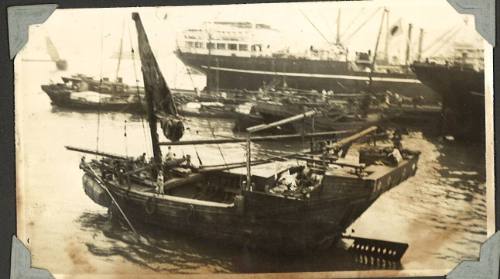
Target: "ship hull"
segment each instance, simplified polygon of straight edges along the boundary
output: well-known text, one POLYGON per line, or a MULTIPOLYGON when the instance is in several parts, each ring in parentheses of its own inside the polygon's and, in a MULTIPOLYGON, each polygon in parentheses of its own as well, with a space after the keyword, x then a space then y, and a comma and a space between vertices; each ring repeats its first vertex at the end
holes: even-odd
POLYGON ((444 65, 428 64, 414 64, 413 68, 419 79, 440 94, 442 98, 442 129, 443 133, 452 135, 457 139, 463 140, 484 141, 485 135, 484 71, 475 71, 471 69, 465 69, 457 67, 449 67, 444 65))
MULTIPOLYGON (((178 56, 185 64, 204 72, 209 76, 207 84, 210 88, 237 89, 257 90, 264 86, 270 85, 287 86, 291 88, 308 90, 312 89, 320 91, 325 90, 331 90, 342 93, 358 93, 369 89, 370 78, 368 72, 354 70, 350 63, 345 61, 321 60, 312 60, 296 58, 250 57, 245 57, 214 55, 209 56, 204 54, 182 53, 177 52, 178 56)), ((377 72, 372 74, 372 85, 370 89, 377 92, 391 91, 411 98, 422 95, 427 102, 434 103, 438 100, 436 95, 431 89, 420 82, 413 73, 385 73, 377 72)))

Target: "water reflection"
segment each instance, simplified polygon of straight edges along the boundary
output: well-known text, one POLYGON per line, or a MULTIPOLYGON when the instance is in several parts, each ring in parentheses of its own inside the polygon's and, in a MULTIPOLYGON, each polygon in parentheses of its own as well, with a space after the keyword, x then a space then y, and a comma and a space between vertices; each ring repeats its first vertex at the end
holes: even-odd
MULTIPOLYGON (((389 226, 393 231, 373 236, 374 238, 399 241, 400 236, 411 246, 400 263, 388 262, 349 253, 345 249, 336 247, 324 252, 297 257, 269 255, 253 251, 248 251, 162 230, 148 226, 140 226, 140 234, 146 238, 147 242, 137 243, 126 227, 114 227, 110 225, 105 214, 83 213, 78 220, 82 228, 94 234, 93 241, 86 243, 89 253, 99 257, 119 256, 128 261, 152 270, 176 273, 225 272, 289 272, 379 269, 403 269, 408 264, 414 264, 415 259, 423 256, 445 261, 449 266, 468 258, 475 258, 480 244, 484 240, 486 233, 486 214, 484 158, 474 149, 470 150, 458 143, 442 142, 435 138, 424 138, 420 132, 410 132, 404 139, 403 144, 408 148, 423 151, 416 176, 385 195, 357 221, 356 231, 362 234, 373 229, 374 220, 378 220, 377 226, 389 226), (394 211, 385 210, 395 205, 398 209, 394 211), (406 222, 409 231, 404 231, 406 222), (100 238, 95 236, 102 232, 100 238)), ((213 136, 212 132, 218 136, 232 136, 228 129, 232 122, 220 120, 213 130, 207 127, 206 119, 189 119, 190 129, 186 134, 187 138, 205 138, 213 136)), ((199 147, 204 159, 209 157, 220 163, 221 152, 226 155, 225 160, 242 161, 244 157, 243 144, 231 144, 222 148, 216 145, 199 147)), ((254 157, 267 157, 266 149, 295 150, 308 146, 300 140, 285 143, 280 142, 254 143, 254 157)))
POLYGON ((247 273, 254 272, 297 272, 343 270, 396 269, 402 269, 401 263, 352 253, 340 246, 316 253, 291 256, 273 255, 257 251, 252 251, 234 246, 227 246, 219 242, 215 243, 205 239, 196 238, 141 224, 134 224, 140 235, 140 241, 122 224, 117 224, 108 219, 107 215, 88 212, 84 212, 77 220, 82 230, 93 234, 92 240, 85 243, 90 253, 99 257, 108 257, 117 256, 148 269, 156 271, 172 273, 198 273, 204 271, 224 273, 229 272, 247 273))

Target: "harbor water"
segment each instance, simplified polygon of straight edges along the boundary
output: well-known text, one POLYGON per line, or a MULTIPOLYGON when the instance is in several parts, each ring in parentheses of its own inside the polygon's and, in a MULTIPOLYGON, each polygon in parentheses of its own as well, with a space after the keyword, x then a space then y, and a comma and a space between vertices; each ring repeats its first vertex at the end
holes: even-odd
MULTIPOLYGON (((16 100, 17 160, 18 203, 18 219, 19 237, 32 252, 33 266, 45 268, 55 275, 96 273, 100 274, 121 273, 142 275, 156 272, 173 273, 229 273, 362 270, 377 269, 416 270, 440 270, 444 274, 464 259, 477 259, 480 245, 486 238, 486 209, 485 158, 480 149, 454 142, 445 142, 414 129, 402 138, 404 146, 422 152, 417 175, 385 194, 348 229, 347 233, 357 236, 408 243, 409 247, 400 263, 374 263, 352 255, 339 246, 318 253, 295 256, 270 255, 228 246, 205 239, 194 238, 137 224, 138 230, 145 240, 137 243, 126 226, 111 226, 105 209, 92 202, 85 194, 82 187, 82 172, 78 167, 82 154, 65 150, 67 145, 138 157, 144 150, 151 156, 148 126, 143 116, 121 113, 95 112, 75 112, 51 106, 48 96, 40 89, 40 85, 65 73, 58 73, 52 63, 25 62, 18 60, 16 64, 16 100)), ((208 165, 244 161, 244 147, 240 144, 172 147, 178 157, 188 154, 208 165)), ((185 139, 200 139, 232 135, 232 120, 188 118, 185 139)), ((255 157, 261 156, 265 149, 296 150, 305 144, 300 142, 272 142, 255 144, 255 157)), ((184 81, 193 79, 182 71, 184 81)), ((86 155, 87 159, 93 159, 94 155, 86 155)))

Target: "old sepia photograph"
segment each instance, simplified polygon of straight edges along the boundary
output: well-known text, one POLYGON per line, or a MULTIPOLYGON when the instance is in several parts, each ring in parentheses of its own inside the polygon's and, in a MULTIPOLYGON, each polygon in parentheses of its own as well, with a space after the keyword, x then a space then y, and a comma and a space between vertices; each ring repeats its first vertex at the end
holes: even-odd
POLYGON ((446 0, 376 0, 372 1, 312 2, 107 8, 56 9, 44 23, 30 25, 28 42, 15 57, 15 101, 17 236, 32 254, 32 266, 48 270, 55 278, 163 277, 183 275, 219 276, 223 274, 313 277, 318 273, 327 278, 348 277, 444 276, 464 260, 478 260, 481 244, 494 233, 493 114, 492 47, 476 30, 476 17, 458 12, 446 0))

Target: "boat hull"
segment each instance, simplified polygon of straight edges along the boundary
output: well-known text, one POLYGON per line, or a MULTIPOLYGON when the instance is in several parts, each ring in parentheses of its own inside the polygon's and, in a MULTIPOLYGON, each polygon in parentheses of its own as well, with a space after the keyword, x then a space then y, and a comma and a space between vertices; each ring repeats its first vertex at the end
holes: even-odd
POLYGON ((217 208, 180 203, 171 201, 157 200, 154 206, 149 206, 152 202, 132 194, 127 195, 123 190, 115 188, 111 190, 128 217, 135 221, 157 226, 166 229, 183 233, 188 233, 197 237, 214 240, 233 245, 274 252, 282 252, 295 253, 312 250, 326 249, 340 237, 350 220, 346 220, 345 216, 358 216, 368 208, 374 200, 370 200, 368 196, 362 196, 333 200, 327 205, 322 203, 297 205, 294 201, 287 202, 280 199, 273 199, 265 201, 251 193, 247 193, 244 197, 244 209, 237 206, 225 208, 217 208), (347 224, 340 224, 343 220, 347 224))
MULTIPOLYGON (((280 127, 281 132, 285 131, 290 132, 300 132, 304 131, 308 132, 319 131, 333 131, 354 130, 358 130, 379 124, 386 119, 380 113, 368 114, 365 118, 346 120, 336 120, 336 116, 327 116, 320 113, 314 117, 314 128, 311 120, 287 124, 280 127)), ((253 108, 255 114, 243 115, 238 116, 235 126, 235 130, 243 130, 249 127, 264 123, 270 123, 305 112, 304 111, 304 107, 297 105, 284 105, 279 103, 263 102, 258 102, 253 108)))
MULTIPOLYGON (((267 85, 286 85, 291 88, 310 90, 330 90, 343 93, 356 93, 367 90, 370 78, 368 72, 354 70, 349 62, 328 60, 312 60, 297 58, 251 57, 245 57, 214 55, 209 56, 205 54, 185 53, 177 52, 178 56, 184 63, 205 73, 210 77, 207 81, 207 85, 211 88, 238 89, 256 90, 267 85)), ((426 102, 433 103, 438 102, 438 97, 431 89, 420 82, 413 73, 389 73, 377 72, 372 74, 372 83, 371 90, 378 92, 391 91, 410 98, 422 96, 426 102)))
MULTIPOLYGON (((144 187, 139 191, 128 185, 115 182, 106 182, 106 186, 129 219, 133 221, 152 225, 167 229, 233 245, 279 253, 298 253, 328 248, 341 237, 344 231, 384 193, 414 175, 417 169, 418 154, 409 160, 401 163, 391 171, 372 179, 366 180, 359 179, 338 180, 332 179, 322 186, 307 199, 280 196, 258 191, 243 191, 236 195, 232 203, 219 203, 170 195, 157 195, 153 188, 148 189, 144 187)), ((215 174, 211 177, 205 177, 206 181, 220 180, 222 184, 217 188, 223 188, 229 181, 221 180, 221 175, 215 174)), ((97 183, 90 172, 83 181, 93 180, 97 183)), ((93 200, 97 196, 88 194, 93 200)), ((120 216, 113 204, 116 215, 120 216)))
POLYGON ((143 113, 144 111, 143 105, 139 102, 132 102, 122 101, 118 102, 94 101, 87 101, 71 98, 71 94, 78 94, 68 90, 62 89, 56 85, 42 85, 42 89, 49 97, 53 105, 63 108, 66 108, 76 110, 103 111, 125 112, 138 113, 143 113))

